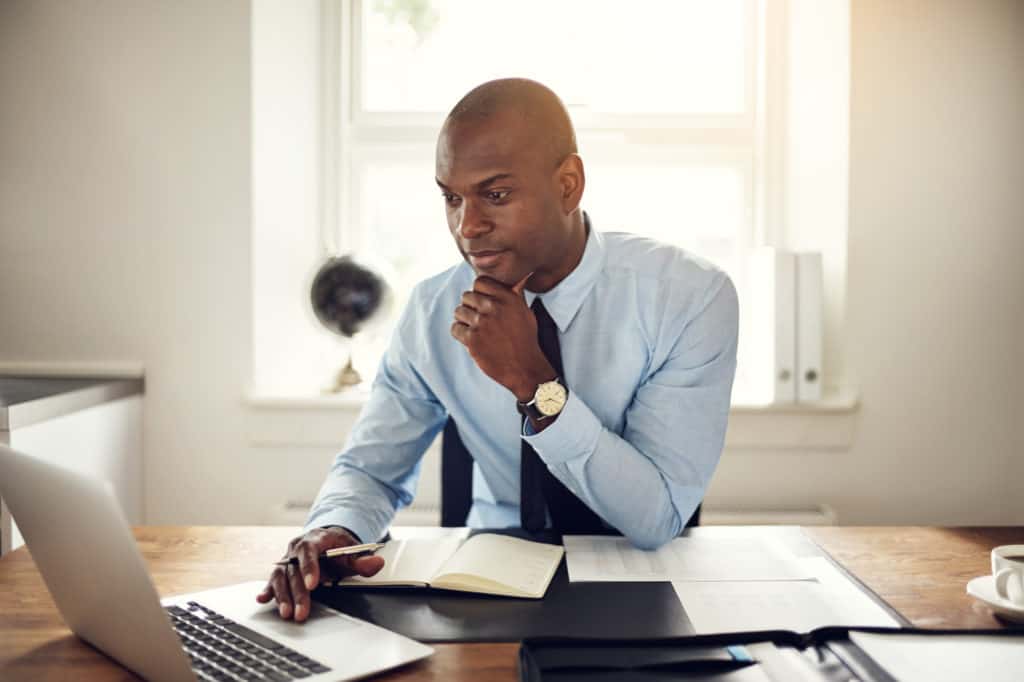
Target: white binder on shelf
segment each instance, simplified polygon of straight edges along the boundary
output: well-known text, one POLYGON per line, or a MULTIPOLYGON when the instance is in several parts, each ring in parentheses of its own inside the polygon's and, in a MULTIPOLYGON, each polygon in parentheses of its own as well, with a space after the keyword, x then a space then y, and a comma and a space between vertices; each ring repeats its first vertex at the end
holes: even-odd
POLYGON ((758 404, 787 403, 796 401, 795 373, 796 367, 796 330, 795 311, 796 261, 794 253, 770 247, 758 247, 752 251, 749 261, 750 307, 749 311, 751 367, 748 375, 750 398, 758 404))
POLYGON ((822 399, 823 300, 823 272, 822 255, 816 252, 796 253, 796 399, 800 402, 816 402, 822 399))

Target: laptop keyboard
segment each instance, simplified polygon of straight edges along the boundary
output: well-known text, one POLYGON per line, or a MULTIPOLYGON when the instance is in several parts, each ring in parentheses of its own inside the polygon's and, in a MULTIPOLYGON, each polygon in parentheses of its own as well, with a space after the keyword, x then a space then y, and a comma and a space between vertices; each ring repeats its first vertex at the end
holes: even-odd
POLYGON ((190 601, 186 607, 176 606, 165 607, 198 679, 215 681, 264 680, 275 682, 304 678, 331 670, 326 666, 200 604, 190 601))

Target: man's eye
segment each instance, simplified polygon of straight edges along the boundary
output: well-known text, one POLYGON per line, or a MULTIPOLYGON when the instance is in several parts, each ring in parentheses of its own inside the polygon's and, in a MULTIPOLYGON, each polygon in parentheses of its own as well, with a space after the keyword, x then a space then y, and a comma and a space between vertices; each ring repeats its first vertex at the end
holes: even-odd
POLYGON ((457 205, 460 199, 456 195, 449 193, 442 193, 443 198, 446 204, 452 206, 457 205))
POLYGON ((508 196, 510 192, 507 190, 503 190, 499 191, 490 191, 486 193, 486 196, 489 201, 496 202, 500 202, 508 196))

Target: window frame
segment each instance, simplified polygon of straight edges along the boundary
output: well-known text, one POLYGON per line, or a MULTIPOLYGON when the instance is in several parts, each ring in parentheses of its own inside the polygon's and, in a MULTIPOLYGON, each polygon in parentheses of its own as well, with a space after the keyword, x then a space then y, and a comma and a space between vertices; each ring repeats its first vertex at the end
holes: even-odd
MULTIPOLYGON (((342 76, 352 72, 352 14, 360 9, 352 0, 316 0, 313 4, 257 5, 253 25, 253 183, 261 189, 253 198, 253 360, 249 389, 254 396, 309 396, 322 382, 321 365, 337 362, 338 340, 320 327, 304 302, 304 282, 324 256, 352 250, 343 224, 354 224, 348 207, 351 166, 345 159, 350 146, 372 141, 423 140, 424 131, 435 135, 440 120, 411 129, 395 125, 364 129, 353 128, 351 82, 342 76)), ((831 394, 853 391, 854 379, 843 349, 848 224, 850 15, 844 0, 821 13, 811 0, 752 0, 757 10, 756 42, 761 60, 756 80, 755 147, 751 157, 754 225, 750 243, 799 250, 820 250, 825 256, 825 390, 831 394), (803 142, 804 125, 818 116, 823 122, 811 135, 811 150, 803 142), (828 66, 830 70, 800 68, 808 56, 828 66)), ((731 129, 690 127, 673 132, 675 142, 698 141, 727 147, 738 139, 731 129)), ((590 135, 610 144, 625 138, 640 143, 665 134, 665 129, 620 131, 591 128, 590 135)), ((583 150, 592 166, 590 148, 583 150)))
MULTIPOLYGON (((780 154, 782 147, 782 88, 785 0, 743 0, 747 4, 745 33, 747 44, 744 96, 745 111, 741 114, 704 115, 606 114, 574 108, 570 111, 580 139, 613 145, 625 142, 637 152, 652 142, 668 146, 677 153, 703 148, 710 157, 725 149, 747 151, 749 163, 738 167, 745 175, 745 194, 750 200, 750 230, 741 240, 750 246, 779 244, 781 233, 783 184, 780 154)), ((322 157, 321 207, 322 239, 327 249, 337 253, 358 250, 363 244, 359 229, 359 201, 355 190, 360 161, 371 151, 387 155, 387 148, 431 144, 446 112, 370 112, 362 108, 362 59, 364 42, 361 30, 365 0, 323 0, 322 45, 322 80, 324 105, 321 120, 322 157)))
MULTIPOLYGON (((784 210, 785 188, 785 101, 787 0, 745 0, 747 23, 744 29, 747 41, 743 114, 704 115, 601 114, 576 108, 570 110, 586 158, 592 159, 594 149, 619 150, 618 155, 601 156, 601 162, 694 158, 695 165, 726 166, 741 173, 745 214, 743 234, 736 235, 735 262, 740 271, 731 273, 740 292, 748 285, 742 257, 743 250, 763 245, 785 246, 784 210)), ((363 0, 320 0, 320 27, 319 204, 320 242, 327 253, 361 252, 368 248, 359 193, 360 164, 370 158, 399 158, 411 148, 430 149, 446 112, 367 112, 361 108, 363 39, 361 35, 363 0)), ((396 293, 396 314, 409 294, 404 288, 396 293)))
MULTIPOLYGON (((744 73, 744 112, 740 114, 703 115, 699 114, 616 114, 592 112, 574 108, 571 112, 575 126, 579 129, 606 130, 652 129, 661 130, 750 130, 754 128, 756 117, 756 103, 758 99, 759 25, 763 20, 762 5, 769 0, 741 0, 746 6, 745 43, 753 48, 747 52, 744 73)), ((362 107, 362 59, 364 43, 362 31, 365 0, 348 0, 344 3, 345 15, 337 25, 341 31, 345 42, 349 45, 347 81, 350 85, 348 117, 354 127, 413 128, 435 129, 447 112, 369 112, 362 107)))

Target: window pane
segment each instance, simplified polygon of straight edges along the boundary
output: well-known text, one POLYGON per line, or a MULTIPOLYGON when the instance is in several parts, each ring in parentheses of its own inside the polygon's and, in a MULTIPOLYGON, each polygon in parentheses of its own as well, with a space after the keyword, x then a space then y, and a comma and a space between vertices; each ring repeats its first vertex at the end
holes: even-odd
POLYGON ((587 183, 583 202, 598 229, 605 231, 624 231, 644 235, 682 248, 714 263, 736 277, 740 272, 740 256, 750 229, 744 175, 739 169, 727 166, 603 163, 592 164, 587 167, 587 183))
MULTIPOLYGON (((742 170, 729 166, 607 162, 587 165, 587 183, 583 203, 598 230, 632 232, 673 244, 710 261, 741 279, 740 256, 751 228, 742 170)), ((372 161, 363 166, 360 219, 362 243, 392 266, 399 278, 397 290, 410 289, 414 284, 459 262, 461 258, 447 230, 443 201, 433 181, 433 166, 429 159, 419 164, 406 161, 372 161)))
MULTIPOLYGON (((742 256, 749 244, 751 213, 747 184, 748 172, 739 164, 632 160, 627 162, 600 158, 587 165, 587 183, 583 203, 599 231, 628 231, 674 244, 725 269, 731 276, 743 301, 745 297, 746 281, 742 256)), ((355 220, 360 243, 365 250, 388 263, 394 270, 395 315, 404 309, 413 285, 462 261, 448 232, 443 201, 433 180, 434 170, 429 150, 413 147, 403 158, 363 159, 355 168, 359 183, 359 203, 355 220)), ((383 336, 370 345, 365 342, 356 356, 356 366, 368 376, 372 375, 387 339, 383 336)), ((746 375, 741 365, 738 382, 746 375)))
POLYGON ((527 76, 552 87, 569 106, 610 113, 701 114, 744 113, 749 0, 518 0, 512 3, 493 0, 365 0, 362 4, 362 103, 364 110, 378 112, 445 112, 474 85, 499 77, 527 76))
POLYGON ((363 166, 360 219, 358 225, 362 234, 362 243, 378 257, 388 262, 394 269, 399 280, 396 284, 396 297, 403 299, 416 283, 461 261, 461 257, 448 231, 443 200, 434 180, 433 154, 424 153, 422 163, 395 161, 372 161, 363 166))

